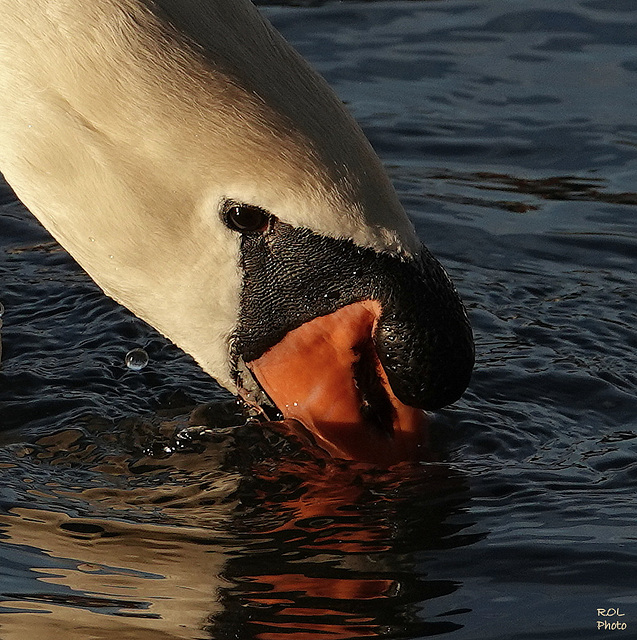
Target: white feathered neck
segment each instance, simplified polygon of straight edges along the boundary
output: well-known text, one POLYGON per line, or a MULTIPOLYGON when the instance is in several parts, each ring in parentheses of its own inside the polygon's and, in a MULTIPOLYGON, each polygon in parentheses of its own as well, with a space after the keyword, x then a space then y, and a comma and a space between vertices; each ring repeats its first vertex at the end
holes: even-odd
POLYGON ((418 247, 416 237, 379 162, 361 132, 329 88, 260 16, 249 0, 162 0, 146 3, 139 0, 0 0, 0 169, 26 205, 108 294, 128 307, 188 351, 224 385, 233 388, 228 372, 227 340, 237 321, 240 275, 237 270, 238 238, 221 225, 217 209, 225 197, 265 207, 285 222, 382 250, 410 253, 418 247))

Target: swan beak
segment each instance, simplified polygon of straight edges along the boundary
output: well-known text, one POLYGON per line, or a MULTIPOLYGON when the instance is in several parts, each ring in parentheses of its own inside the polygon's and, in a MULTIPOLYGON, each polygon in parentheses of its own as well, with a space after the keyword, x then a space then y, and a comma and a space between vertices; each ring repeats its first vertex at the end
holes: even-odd
POLYGON ((408 406, 396 397, 380 362, 373 338, 381 312, 379 302, 366 300, 348 305, 328 315, 316 318, 291 331, 277 344, 248 366, 265 392, 285 417, 297 420, 313 433, 319 445, 336 457, 383 464, 418 458, 426 439, 426 414, 420 409, 408 406))
POLYGON ((406 257, 357 246, 352 241, 327 237, 277 221, 266 233, 245 235, 241 247, 241 265, 244 276, 240 320, 231 342, 237 391, 250 403, 263 405, 263 392, 285 418, 299 420, 315 437, 318 444, 334 456, 387 466, 402 460, 423 459, 427 419, 422 410, 436 410, 459 399, 469 382, 474 361, 473 335, 462 302, 440 263, 422 246, 416 255, 406 257))

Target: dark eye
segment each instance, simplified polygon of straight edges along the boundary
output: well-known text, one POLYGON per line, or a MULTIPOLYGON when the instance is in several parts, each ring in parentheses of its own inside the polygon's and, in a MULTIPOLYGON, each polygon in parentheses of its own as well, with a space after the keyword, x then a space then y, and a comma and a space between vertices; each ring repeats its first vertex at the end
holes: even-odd
POLYGON ((231 204, 225 209, 224 217, 226 225, 231 229, 242 233, 251 232, 262 231, 266 229, 270 216, 266 211, 256 206, 240 204, 231 204))

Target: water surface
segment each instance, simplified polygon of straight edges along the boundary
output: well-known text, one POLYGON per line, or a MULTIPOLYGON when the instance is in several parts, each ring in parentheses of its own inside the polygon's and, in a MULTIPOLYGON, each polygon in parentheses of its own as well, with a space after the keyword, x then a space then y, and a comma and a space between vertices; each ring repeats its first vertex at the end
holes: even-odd
POLYGON ((464 399, 435 416, 436 462, 382 470, 327 459, 288 431, 249 423, 220 389, 184 354, 104 296, 5 188, 0 197, 0 299, 5 305, 1 378, 0 635, 5 640, 32 637, 167 639, 241 638, 280 639, 420 638, 443 634, 455 640, 599 638, 597 608, 620 608, 629 635, 637 629, 636 491, 637 487, 637 219, 637 8, 629 1, 437 0, 263 7, 275 24, 327 78, 356 115, 386 164, 422 239, 447 267, 468 306, 476 337, 478 365, 464 399), (213 402, 197 414, 213 427, 201 437, 186 437, 193 407, 213 402), (137 373, 125 367, 125 353, 138 346, 149 352, 150 364, 137 373))

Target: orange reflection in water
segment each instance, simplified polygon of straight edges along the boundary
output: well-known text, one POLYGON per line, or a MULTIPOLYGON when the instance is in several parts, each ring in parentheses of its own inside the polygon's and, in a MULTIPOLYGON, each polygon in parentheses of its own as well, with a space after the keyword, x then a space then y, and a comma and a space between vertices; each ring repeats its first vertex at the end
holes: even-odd
POLYGON ((254 603, 272 604, 276 601, 282 604, 292 605, 281 608, 277 611, 276 620, 267 621, 251 620, 251 624, 267 626, 267 630, 257 632, 255 637, 261 640, 277 640, 290 637, 290 630, 294 631, 294 638, 301 640, 316 640, 320 638, 345 639, 379 635, 380 627, 375 622, 373 617, 337 609, 333 605, 341 601, 347 602, 390 597, 389 594, 394 585, 392 580, 372 579, 318 578, 300 574, 259 575, 251 579, 257 583, 272 590, 269 598, 251 598, 254 603), (300 599, 305 600, 314 600, 318 599, 327 601, 324 606, 306 607, 292 606, 300 599), (276 598, 273 594, 289 594, 290 599, 276 598))
POLYGON ((394 587, 393 580, 313 578, 300 574, 265 575, 252 578, 259 586, 271 589, 268 598, 249 597, 252 604, 272 605, 279 604, 274 615, 252 617, 247 623, 254 628, 254 638, 261 640, 281 640, 292 636, 299 640, 318 640, 330 638, 343 639, 382 636, 383 628, 374 616, 355 610, 361 607, 347 606, 362 601, 388 597, 394 587), (294 606, 300 602, 317 602, 315 606, 294 606), (287 594, 287 599, 276 596, 287 594))
POLYGON ((236 575, 238 586, 234 591, 243 611, 249 611, 245 625, 251 630, 248 637, 263 640, 339 640, 387 636, 388 611, 398 608, 402 592, 400 577, 405 571, 400 555, 394 552, 398 523, 397 510, 414 496, 413 491, 423 491, 423 483, 432 486, 436 492, 437 476, 449 487, 449 472, 437 466, 407 464, 387 470, 314 456, 300 461, 285 459, 255 469, 257 496, 255 509, 243 526, 250 536, 272 541, 280 560, 275 573, 272 566, 246 554, 241 569, 236 575))

